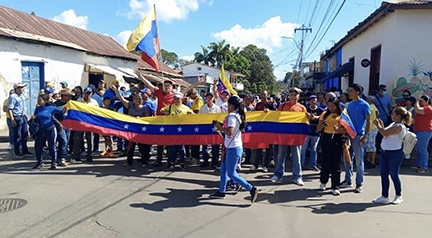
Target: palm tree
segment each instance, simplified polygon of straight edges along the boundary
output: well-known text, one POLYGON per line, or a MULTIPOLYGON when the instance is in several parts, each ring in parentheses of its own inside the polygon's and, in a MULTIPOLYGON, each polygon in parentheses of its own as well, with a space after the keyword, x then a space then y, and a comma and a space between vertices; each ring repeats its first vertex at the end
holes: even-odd
POLYGON ((201 52, 196 52, 194 55, 194 61, 200 63, 204 63, 205 65, 209 65, 209 63, 213 63, 211 58, 209 58, 209 50, 205 47, 201 45, 202 50, 202 54, 201 52))
POLYGON ((232 57, 236 57, 240 55, 241 48, 239 47, 235 47, 233 46, 231 47, 232 57))
POLYGON ((232 57, 233 55, 230 49, 230 44, 226 44, 225 40, 223 40, 217 43, 213 42, 209 43, 211 44, 207 47, 210 51, 208 55, 210 57, 209 58, 213 60, 212 65, 214 66, 221 67, 224 62, 229 61, 232 57))

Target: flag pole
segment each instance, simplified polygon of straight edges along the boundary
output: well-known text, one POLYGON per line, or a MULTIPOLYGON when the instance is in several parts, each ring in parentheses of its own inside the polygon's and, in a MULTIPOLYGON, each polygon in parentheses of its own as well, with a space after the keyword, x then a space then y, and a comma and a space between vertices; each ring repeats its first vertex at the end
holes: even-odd
POLYGON ((153 7, 155 12, 154 12, 156 20, 157 36, 158 34, 159 44, 159 48, 158 57, 157 57, 158 59, 161 71, 161 76, 164 77, 163 68, 162 56, 160 50, 160 39, 158 23, 157 13, 156 8, 156 4, 153 4, 153 7))

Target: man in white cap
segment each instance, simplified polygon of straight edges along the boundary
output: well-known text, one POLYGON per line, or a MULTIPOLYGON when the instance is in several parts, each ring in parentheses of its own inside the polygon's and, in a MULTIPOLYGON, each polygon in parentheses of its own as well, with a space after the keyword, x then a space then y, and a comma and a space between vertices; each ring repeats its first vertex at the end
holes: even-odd
POLYGON ((27 142, 28 132, 27 115, 25 115, 25 98, 23 94, 24 88, 28 85, 21 83, 15 83, 13 87, 15 91, 9 98, 8 104, 7 109, 8 107, 8 113, 14 132, 14 150, 16 158, 22 158, 25 156, 30 156, 34 155, 28 150, 27 142), (22 151, 19 149, 22 148, 22 151))

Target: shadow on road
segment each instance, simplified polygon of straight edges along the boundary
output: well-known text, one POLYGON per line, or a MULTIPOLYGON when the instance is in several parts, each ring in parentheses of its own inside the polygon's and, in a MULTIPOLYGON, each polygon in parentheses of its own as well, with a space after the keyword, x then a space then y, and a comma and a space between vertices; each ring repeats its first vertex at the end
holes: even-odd
POLYGON ((217 200, 206 197, 215 190, 199 190, 197 189, 191 190, 168 188, 169 192, 167 193, 150 193, 149 196, 155 196, 164 198, 164 199, 150 203, 136 203, 130 204, 130 207, 137 208, 143 208, 143 209, 157 212, 161 212, 167 209, 172 208, 189 208, 196 207, 204 205, 219 206, 228 207, 245 208, 250 207, 250 204, 230 204, 213 202, 217 200))
POLYGON ((349 202, 345 203, 338 203, 340 204, 331 203, 317 204, 304 206, 300 206, 298 207, 306 208, 310 208, 312 213, 317 214, 338 214, 346 212, 349 213, 358 213, 366 211, 368 208, 380 206, 380 205, 373 204, 372 202, 366 203, 356 203, 349 202))

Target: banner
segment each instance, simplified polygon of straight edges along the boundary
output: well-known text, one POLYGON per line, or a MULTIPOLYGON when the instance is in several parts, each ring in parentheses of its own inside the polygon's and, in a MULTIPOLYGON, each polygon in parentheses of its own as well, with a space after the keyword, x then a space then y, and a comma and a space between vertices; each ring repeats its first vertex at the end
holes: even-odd
MULTIPOLYGON (((219 144, 223 144, 223 139, 213 126, 211 121, 216 120, 222 122, 227 115, 226 113, 216 114, 195 114, 149 117, 136 118, 113 111, 100 108, 73 101, 70 101, 66 106, 68 110, 65 119, 61 122, 66 128, 77 131, 88 131, 106 136, 110 135, 123 138, 130 141, 144 144, 161 145, 196 145, 219 144)), ((249 112, 246 114, 247 124, 245 130, 242 134, 245 148, 254 148, 269 144, 284 145, 303 145, 307 135, 310 131, 309 122, 305 113, 272 111, 270 112, 249 112)))

